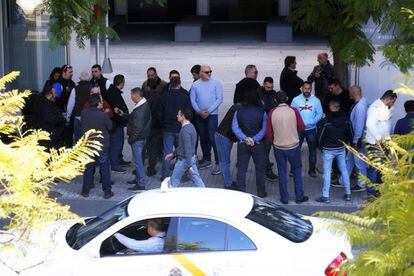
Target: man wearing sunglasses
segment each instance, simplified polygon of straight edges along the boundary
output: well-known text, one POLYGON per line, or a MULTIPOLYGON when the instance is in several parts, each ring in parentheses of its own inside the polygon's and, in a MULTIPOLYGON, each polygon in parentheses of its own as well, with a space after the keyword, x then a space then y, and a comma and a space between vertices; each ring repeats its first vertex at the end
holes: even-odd
POLYGON ((260 88, 260 84, 257 81, 258 71, 256 66, 251 64, 246 66, 245 71, 245 76, 242 80, 237 83, 234 95, 233 103, 235 104, 240 103, 244 103, 245 101, 245 94, 252 91, 256 91, 260 88))
POLYGON ((212 72, 211 67, 207 65, 202 65, 200 71, 200 79, 194 82, 191 88, 190 93, 191 104, 196 113, 195 123, 199 132, 201 146, 203 154, 203 158, 199 163, 199 168, 202 169, 212 167, 211 158, 211 149, 213 146, 214 155, 216 164, 213 173, 216 174, 220 174, 220 168, 214 137, 218 124, 218 109, 223 100, 223 89, 221 83, 217 80, 211 77, 212 72))

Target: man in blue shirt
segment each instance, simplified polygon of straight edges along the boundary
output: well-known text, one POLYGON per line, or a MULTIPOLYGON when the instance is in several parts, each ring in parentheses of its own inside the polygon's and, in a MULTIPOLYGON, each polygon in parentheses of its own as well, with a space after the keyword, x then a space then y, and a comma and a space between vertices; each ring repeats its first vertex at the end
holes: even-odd
POLYGON ((211 158, 211 147, 213 147, 214 155, 216 164, 212 174, 220 174, 220 168, 214 137, 218 124, 218 109, 223 100, 223 89, 221 83, 217 80, 211 77, 212 69, 207 65, 202 65, 200 71, 200 79, 194 82, 190 91, 190 97, 192 106, 196 113, 195 117, 195 121, 200 139, 201 149, 202 147, 203 158, 199 163, 199 168, 202 169, 212 167, 211 158))
POLYGON ((152 219, 148 221, 147 228, 148 233, 151 237, 145 240, 137 240, 127 237, 123 234, 117 233, 113 236, 123 245, 127 248, 138 252, 147 253, 160 253, 163 251, 165 235, 166 235, 162 223, 161 219, 152 219))
POLYGON ((317 143, 316 126, 318 122, 322 119, 323 115, 323 111, 321 103, 319 99, 315 96, 311 94, 312 88, 312 84, 306 81, 302 87, 302 93, 293 99, 291 106, 297 109, 299 112, 305 125, 305 131, 299 134, 300 142, 301 147, 305 138, 307 142, 309 151, 309 169, 308 174, 313 178, 317 177, 316 173, 317 149, 317 143))
POLYGON ((255 164, 256 176, 257 195, 263 198, 268 196, 265 189, 265 177, 267 164, 266 151, 266 147, 264 139, 266 133, 267 115, 265 111, 259 106, 259 97, 258 93, 254 93, 250 91, 245 94, 245 102, 239 110, 235 112, 232 123, 232 130, 239 140, 237 148, 237 186, 240 191, 246 191, 246 174, 251 156, 255 164))
POLYGON ((407 134, 413 131, 414 131, 414 100, 409 100, 404 103, 404 107, 406 112, 407 113, 405 117, 398 120, 394 129, 394 134, 403 135, 407 134))

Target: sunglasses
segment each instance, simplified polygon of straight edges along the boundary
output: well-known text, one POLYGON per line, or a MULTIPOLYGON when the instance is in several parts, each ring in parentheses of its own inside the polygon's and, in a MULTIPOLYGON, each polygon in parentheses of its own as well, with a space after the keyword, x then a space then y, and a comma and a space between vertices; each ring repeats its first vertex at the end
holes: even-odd
POLYGON ((72 66, 68 64, 64 65, 62 68, 62 70, 65 71, 68 69, 72 69, 72 66))
POLYGON ((211 69, 210 71, 202 71, 207 74, 211 74, 212 73, 211 69))

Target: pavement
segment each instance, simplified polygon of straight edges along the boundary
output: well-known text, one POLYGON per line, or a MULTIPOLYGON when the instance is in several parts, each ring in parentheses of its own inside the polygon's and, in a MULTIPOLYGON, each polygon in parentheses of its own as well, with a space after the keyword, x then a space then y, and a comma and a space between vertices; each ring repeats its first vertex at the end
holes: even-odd
MULTIPOLYGON (((163 79, 168 80, 168 72, 173 69, 177 69, 181 74, 183 85, 188 90, 191 86, 192 80, 189 70, 195 64, 210 64, 213 71, 213 76, 223 82, 224 100, 219 109, 219 121, 232 104, 235 84, 244 77, 244 69, 247 64, 255 64, 258 68, 258 81, 262 82, 265 76, 272 76, 275 81, 275 89, 279 89, 279 79, 280 73, 283 68, 284 58, 288 55, 293 55, 297 57, 297 64, 298 75, 305 80, 315 65, 317 53, 324 51, 330 53, 326 42, 320 39, 295 35, 293 43, 269 43, 263 42, 262 26, 255 27, 251 25, 246 26, 240 25, 235 29, 231 30, 229 25, 214 25, 200 43, 176 43, 171 41, 172 30, 170 26, 160 26, 156 29, 140 25, 131 25, 119 30, 122 42, 110 43, 110 56, 114 72, 105 76, 111 80, 115 74, 123 74, 126 78, 124 98, 128 106, 132 108, 129 92, 133 87, 140 86, 146 78, 146 69, 151 66, 156 66, 159 76, 163 79)), ((331 204, 327 205, 315 202, 315 198, 320 197, 322 188, 322 175, 318 174, 317 178, 311 178, 307 175, 308 165, 308 154, 306 142, 304 143, 302 152, 304 192, 310 197, 309 201, 299 206, 292 199, 288 206, 308 213, 312 211, 326 208, 335 210, 341 208, 346 211, 354 210, 366 202, 366 193, 353 193, 351 202, 345 202, 342 198, 344 192, 343 188, 331 188, 331 204)), ((91 190, 89 198, 85 199, 79 195, 82 183, 82 178, 78 177, 69 183, 59 183, 52 189, 61 195, 59 201, 90 206, 95 206, 95 202, 102 202, 103 196, 98 177, 95 177, 95 189, 91 190)), ((134 194, 126 189, 131 186, 126 183, 132 179, 132 167, 127 167, 128 173, 124 174, 112 174, 114 196, 106 202, 115 202, 134 194)), ((215 176, 211 175, 211 169, 201 170, 201 175, 207 187, 223 188, 223 181, 221 175, 215 176)), ((265 181, 269 200, 279 202, 278 182, 265 181)), ((247 192, 255 194, 255 173, 252 160, 247 173, 247 192)), ((160 174, 153 177, 146 177, 146 189, 156 189, 160 187, 160 174)), ((233 147, 231 158, 232 162, 232 175, 236 177, 236 169, 234 165, 236 160, 236 147, 233 147)), ((126 142, 123 151, 125 160, 131 160, 131 148, 126 142)), ((293 180, 289 178, 289 190, 291 197, 294 196, 293 185, 293 180)), ((318 151, 318 168, 322 172, 321 155, 318 151)), ((94 58, 94 44, 91 48, 91 64, 95 63, 94 58)), ((273 153, 271 153, 271 162, 275 163, 273 153)), ((183 186, 192 186, 189 181, 183 186)), ((160 172, 161 163, 156 168, 160 172)), ((200 149, 198 155, 202 157, 200 149)))

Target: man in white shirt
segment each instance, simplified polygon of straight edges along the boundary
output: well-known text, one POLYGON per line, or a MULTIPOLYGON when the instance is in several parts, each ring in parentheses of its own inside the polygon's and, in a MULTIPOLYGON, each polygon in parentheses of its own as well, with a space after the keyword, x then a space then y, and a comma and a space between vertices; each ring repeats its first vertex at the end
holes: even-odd
MULTIPOLYGON (((396 103, 397 95, 391 90, 387 90, 380 99, 378 99, 372 103, 368 109, 367 113, 366 132, 366 147, 368 152, 372 153, 377 151, 380 155, 378 148, 382 143, 390 138, 391 128, 392 106, 396 103)), ((378 171, 372 167, 367 167, 367 176, 372 183, 378 183, 378 171)), ((367 188, 368 193, 376 195, 378 193, 371 187, 367 188)))
POLYGON ((148 221, 147 228, 148 233, 151 237, 145 240, 137 240, 129 238, 124 235, 117 233, 114 235, 117 240, 127 248, 136 251, 144 253, 162 253, 164 246, 164 241, 166 233, 164 231, 161 219, 153 219, 148 221))

